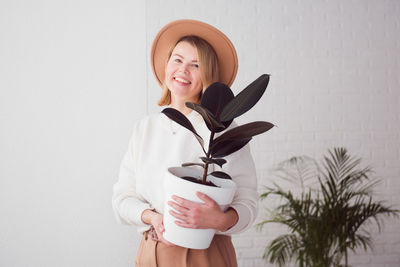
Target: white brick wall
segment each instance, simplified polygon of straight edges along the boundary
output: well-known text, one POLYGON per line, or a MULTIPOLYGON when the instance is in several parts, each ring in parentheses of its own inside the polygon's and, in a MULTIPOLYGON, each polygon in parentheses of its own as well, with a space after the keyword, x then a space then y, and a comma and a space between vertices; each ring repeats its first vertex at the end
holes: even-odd
MULTIPOLYGON (((268 91, 259 104, 240 121, 260 119, 273 122, 279 127, 253 140, 252 147, 258 170, 260 185, 271 181, 266 171, 275 163, 295 155, 307 154, 317 158, 334 146, 346 146, 351 153, 364 158, 364 164, 371 164, 383 182, 377 189, 379 196, 400 208, 400 176, 400 133, 400 61, 400 1, 368 1, 362 0, 316 1, 219 1, 212 0, 192 1, 146 1, 146 14, 147 48, 151 45, 152 40, 158 29, 170 21, 183 18, 199 19, 216 26, 229 36, 237 48, 239 63, 238 76, 232 88, 237 91, 264 72, 272 75, 268 91)), ((375 234, 375 252, 360 252, 349 259, 352 266, 400 266, 400 233, 399 220, 387 220, 382 234, 375 234)), ((280 231, 279 227, 271 225, 260 234, 253 229, 234 238, 240 266, 269 266, 261 258, 265 245, 280 231)), ((148 68, 148 112, 157 111, 156 102, 159 96, 159 89, 148 68)), ((264 215, 261 209, 260 218, 264 215)))

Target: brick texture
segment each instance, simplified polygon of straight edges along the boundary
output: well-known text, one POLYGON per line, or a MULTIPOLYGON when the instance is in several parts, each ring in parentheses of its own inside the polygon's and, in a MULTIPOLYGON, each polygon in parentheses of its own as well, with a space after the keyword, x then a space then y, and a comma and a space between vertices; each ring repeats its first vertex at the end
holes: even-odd
MULTIPOLYGON (((274 164, 295 155, 307 155, 318 158, 330 148, 343 145, 353 154, 363 158, 365 164, 371 164, 383 183, 378 187, 377 196, 400 208, 399 158, 400 120, 400 52, 400 1, 349 0, 329 1, 217 1, 213 0, 191 1, 146 1, 146 35, 148 49, 159 28, 172 20, 186 18, 198 19, 216 26, 232 40, 237 49, 239 60, 239 71, 232 89, 236 92, 263 73, 271 73, 271 81, 267 93, 257 106, 238 121, 267 120, 279 126, 268 133, 253 140, 252 149, 258 171, 260 185, 270 183, 273 178, 268 176, 268 169, 274 164)), ((374 233, 375 250, 371 252, 360 251, 350 257, 351 266, 400 266, 400 230, 398 219, 387 219, 381 233, 374 233)), ((240 267, 269 266, 262 258, 264 247, 282 229, 271 225, 261 233, 252 230, 234 237, 240 267)), ((149 68, 147 72, 148 97, 147 102, 149 112, 158 111, 156 104, 160 91, 149 68)), ((259 220, 265 214, 261 208, 259 220)))

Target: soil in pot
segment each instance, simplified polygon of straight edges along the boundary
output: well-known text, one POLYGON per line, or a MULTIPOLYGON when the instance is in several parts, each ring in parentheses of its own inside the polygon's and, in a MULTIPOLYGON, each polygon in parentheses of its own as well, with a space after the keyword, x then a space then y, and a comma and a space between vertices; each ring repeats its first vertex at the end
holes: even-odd
MULTIPOLYGON (((182 178, 182 179, 192 182, 200 184, 203 184, 202 181, 196 178, 188 176, 184 176, 180 178, 182 178)), ((206 181, 206 183, 204 185, 215 187, 219 187, 213 183, 209 181, 206 181)))

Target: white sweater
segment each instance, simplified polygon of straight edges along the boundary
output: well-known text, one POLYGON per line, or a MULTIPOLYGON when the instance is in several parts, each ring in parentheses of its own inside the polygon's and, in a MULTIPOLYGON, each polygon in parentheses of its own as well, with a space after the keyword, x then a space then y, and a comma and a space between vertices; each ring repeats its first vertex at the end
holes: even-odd
MULTIPOLYGON (((166 115, 161 113, 147 116, 135 124, 128 148, 120 167, 118 182, 113 187, 112 205, 118 221, 130 225, 136 225, 139 234, 149 229, 150 225, 145 224, 141 219, 142 212, 146 209, 153 209, 162 214, 164 205, 163 190, 163 184, 162 180, 168 167, 179 166, 186 162, 201 162, 199 157, 204 155, 200 145, 192 133, 188 130, 169 119, 166 115)), ((216 233, 228 235, 241 232, 250 227, 256 218, 258 207, 257 181, 254 163, 250 151, 248 144, 240 150, 226 157, 227 162, 222 169, 214 165, 210 166, 210 171, 221 170, 229 174, 237 185, 237 189, 231 207, 237 211, 239 218, 237 224, 225 232, 216 233)), ((187 117, 191 122, 196 130, 204 139, 206 149, 208 146, 210 133, 201 116, 196 112, 192 111, 187 117)), ((229 128, 236 127, 234 122, 229 128)))

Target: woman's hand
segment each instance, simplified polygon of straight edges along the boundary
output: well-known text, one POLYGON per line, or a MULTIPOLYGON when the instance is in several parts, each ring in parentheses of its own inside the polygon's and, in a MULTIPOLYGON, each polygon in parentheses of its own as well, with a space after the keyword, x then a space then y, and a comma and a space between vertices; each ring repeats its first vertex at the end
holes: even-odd
POLYGON ((155 239, 167 245, 168 246, 176 246, 163 238, 163 233, 165 230, 163 223, 163 215, 151 210, 145 210, 142 215, 142 221, 148 224, 152 225, 156 234, 155 239))
POLYGON ((175 223, 179 226, 187 228, 204 229, 215 229, 221 231, 226 231, 238 222, 238 217, 237 212, 231 208, 226 212, 223 212, 215 201, 207 195, 197 191, 196 195, 205 203, 197 203, 175 196, 172 197, 174 201, 169 201, 168 203, 174 210, 169 211, 172 216, 178 219, 175 223))

